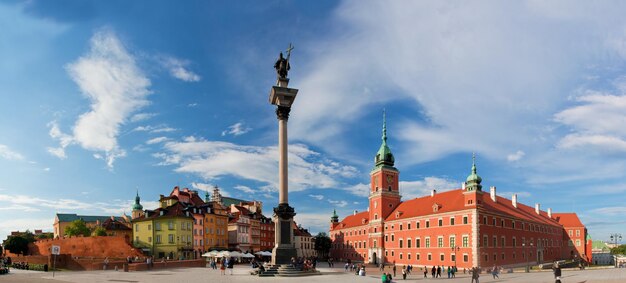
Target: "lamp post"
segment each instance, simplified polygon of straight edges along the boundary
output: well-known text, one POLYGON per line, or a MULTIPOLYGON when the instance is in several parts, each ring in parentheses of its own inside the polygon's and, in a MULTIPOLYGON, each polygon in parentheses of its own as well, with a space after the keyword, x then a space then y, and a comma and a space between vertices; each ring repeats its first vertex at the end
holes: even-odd
POLYGON ((454 268, 457 268, 457 261, 456 252, 460 250, 460 247, 459 247, 455 245, 456 246, 451 247, 451 249, 454 254, 454 268))
POLYGON ((528 262, 528 256, 526 252, 526 243, 522 243, 523 250, 524 256, 526 259, 526 267, 525 272, 529 273, 528 262))
POLYGON ((609 235, 612 243, 617 247, 619 242, 622 240, 622 235, 618 233, 613 233, 609 235))

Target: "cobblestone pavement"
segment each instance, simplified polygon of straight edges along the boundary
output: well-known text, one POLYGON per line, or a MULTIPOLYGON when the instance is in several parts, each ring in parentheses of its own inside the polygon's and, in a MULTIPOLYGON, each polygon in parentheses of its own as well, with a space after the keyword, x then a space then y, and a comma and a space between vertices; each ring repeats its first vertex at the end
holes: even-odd
MULTIPOLYGON (((78 272, 58 272, 53 279, 51 273, 14 270, 9 275, 0 275, 0 282, 20 283, 24 282, 33 283, 63 283, 68 282, 85 283, 103 283, 120 282, 133 283, 148 282, 152 283, 171 282, 181 283, 188 282, 297 282, 380 282, 380 272, 372 269, 366 277, 356 276, 352 273, 344 272, 342 268, 318 268, 324 275, 295 278, 274 277, 264 278, 248 275, 250 269, 246 266, 237 266, 234 270, 234 275, 220 275, 219 270, 212 270, 205 268, 188 268, 140 272, 100 271, 78 272)), ((587 283, 596 282, 601 283, 608 282, 613 283, 626 282, 626 268, 622 269, 609 269, 577 271, 563 271, 562 283, 587 283)), ((493 279, 490 274, 481 274, 480 283, 489 282, 552 283, 554 280, 552 272, 542 272, 500 274, 500 279, 493 279)), ((417 274, 414 269, 414 274, 409 275, 405 281, 400 277, 394 278, 393 282, 471 282, 470 276, 466 274, 460 274, 454 279, 442 278, 435 279, 431 278, 424 279, 422 274, 417 274)))

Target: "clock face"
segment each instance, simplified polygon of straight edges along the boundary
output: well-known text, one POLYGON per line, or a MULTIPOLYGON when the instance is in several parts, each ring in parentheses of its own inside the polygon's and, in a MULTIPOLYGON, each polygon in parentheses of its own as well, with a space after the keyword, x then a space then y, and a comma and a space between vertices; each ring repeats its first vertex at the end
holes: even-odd
POLYGON ((391 175, 387 175, 387 180, 388 184, 392 183, 393 179, 393 176, 391 175))

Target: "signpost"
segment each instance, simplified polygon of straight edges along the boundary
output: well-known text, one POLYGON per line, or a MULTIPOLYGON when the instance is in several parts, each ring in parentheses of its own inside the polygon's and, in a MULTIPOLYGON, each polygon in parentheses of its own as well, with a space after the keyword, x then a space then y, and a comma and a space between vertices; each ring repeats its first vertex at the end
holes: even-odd
POLYGON ((52 245, 51 248, 51 253, 53 256, 53 268, 52 266, 53 274, 53 278, 55 274, 55 270, 56 260, 57 256, 60 255, 60 246, 54 245, 52 245))

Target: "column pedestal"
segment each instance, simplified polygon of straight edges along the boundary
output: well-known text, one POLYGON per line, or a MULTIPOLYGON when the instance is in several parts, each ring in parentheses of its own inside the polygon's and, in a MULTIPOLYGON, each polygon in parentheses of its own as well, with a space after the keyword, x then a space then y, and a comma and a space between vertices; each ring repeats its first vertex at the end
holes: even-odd
POLYGON ((275 233, 276 245, 272 252, 273 256, 272 260, 272 264, 291 264, 291 258, 297 258, 297 252, 293 240, 293 218, 296 214, 293 208, 284 203, 274 208, 275 233))

